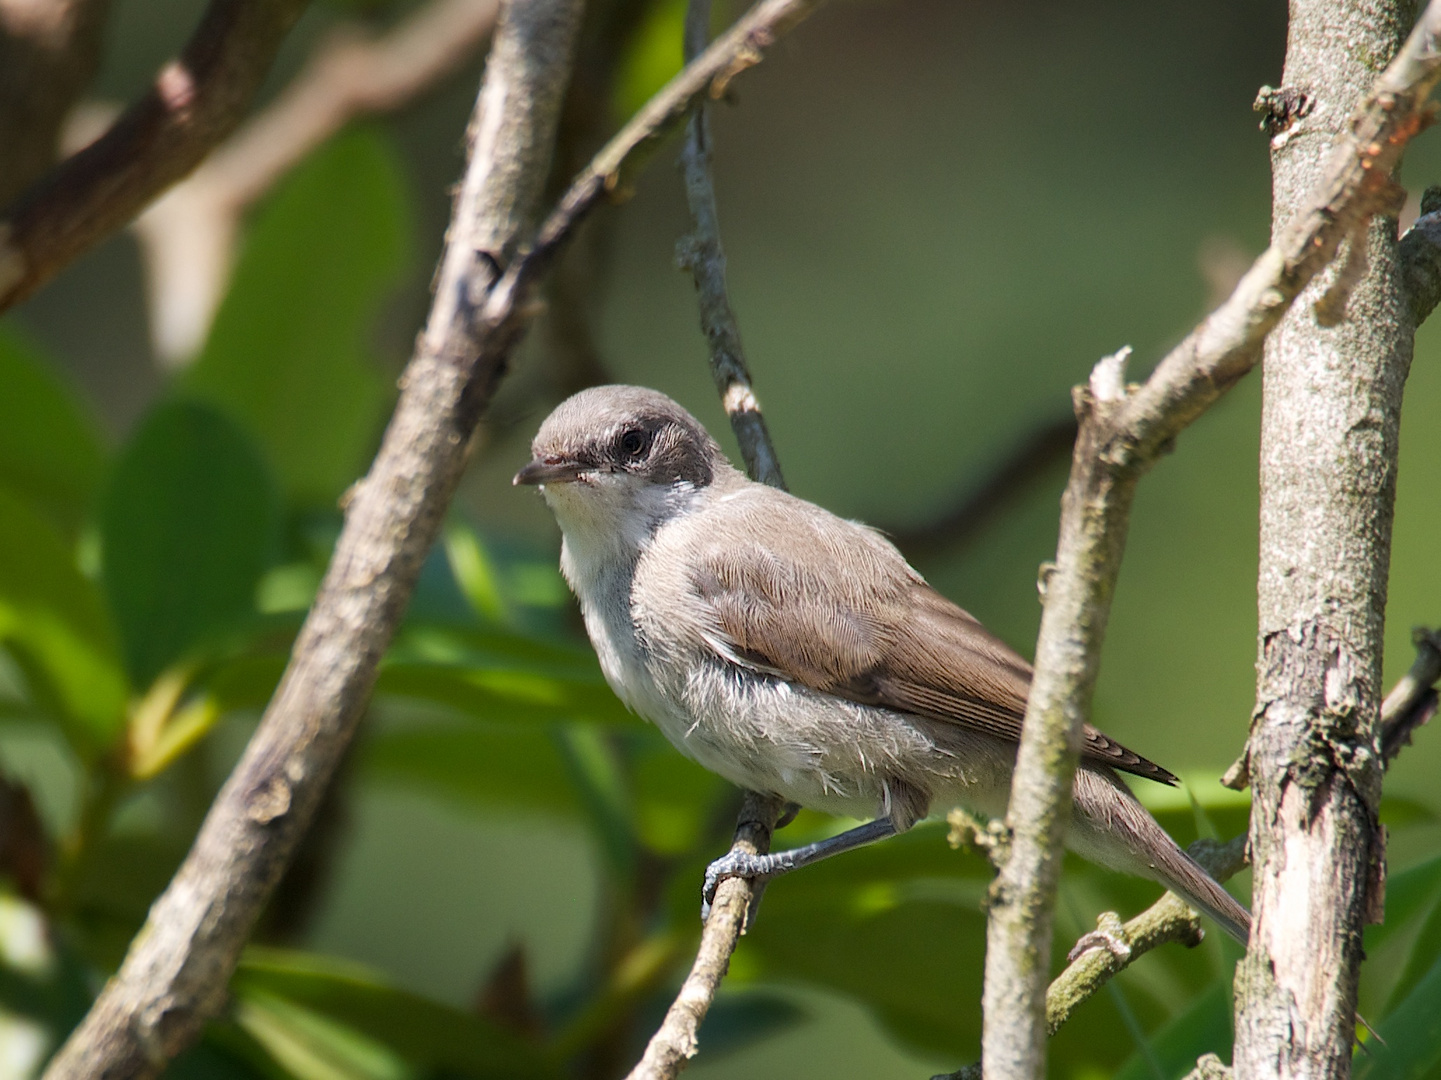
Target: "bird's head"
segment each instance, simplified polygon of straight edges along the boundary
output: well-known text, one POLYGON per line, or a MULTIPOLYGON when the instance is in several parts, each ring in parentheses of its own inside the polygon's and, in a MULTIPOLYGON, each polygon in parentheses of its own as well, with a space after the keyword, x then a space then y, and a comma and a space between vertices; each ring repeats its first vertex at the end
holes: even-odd
POLYGON ((516 474, 512 483, 539 486, 565 532, 604 530, 622 534, 648 534, 657 524, 684 509, 719 479, 729 480, 735 473, 720 447, 690 413, 664 394, 649 389, 627 386, 601 386, 580 392, 560 404, 543 423, 532 444, 533 460, 516 474))

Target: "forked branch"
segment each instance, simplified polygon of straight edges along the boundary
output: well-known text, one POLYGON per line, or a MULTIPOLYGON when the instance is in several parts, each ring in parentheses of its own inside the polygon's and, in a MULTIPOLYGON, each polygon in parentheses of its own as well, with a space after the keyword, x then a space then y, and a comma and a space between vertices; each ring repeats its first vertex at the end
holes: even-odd
POLYGON ((1007 816, 1013 835, 1011 855, 992 887, 985 978, 983 1060, 987 1080, 1034 1080, 1043 1074, 1046 1029, 1045 1000, 1053 905, 1081 728, 1088 716, 1111 600, 1119 571, 1135 485, 1177 436, 1259 361, 1263 342, 1305 286, 1332 260, 1340 244, 1376 213, 1395 209, 1397 191, 1392 176, 1406 142, 1431 120, 1427 99, 1441 73, 1441 56, 1434 47, 1441 30, 1441 0, 1433 0, 1400 53, 1359 106, 1306 207, 1252 266, 1229 298, 1164 359, 1144 385, 1127 386, 1124 367, 1128 349, 1102 361, 1074 397, 1080 427, 1063 508, 1056 569, 1049 580, 1032 687, 1007 816))

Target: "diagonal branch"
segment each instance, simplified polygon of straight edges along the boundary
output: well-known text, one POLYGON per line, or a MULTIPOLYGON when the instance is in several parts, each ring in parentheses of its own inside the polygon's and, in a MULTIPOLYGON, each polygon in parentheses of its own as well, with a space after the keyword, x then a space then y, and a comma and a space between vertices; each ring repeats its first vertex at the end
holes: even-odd
POLYGON ((297 640, 288 669, 241 761, 214 802, 184 863, 157 902, 119 971, 46 1071, 49 1080, 154 1076, 220 1009, 242 945, 311 818, 365 708, 380 658, 391 638, 465 464, 467 442, 482 401, 472 393, 476 304, 493 280, 489 252, 512 248, 533 219, 545 178, 580 14, 580 0, 522 0, 506 8, 472 121, 470 162, 454 212, 431 315, 405 374, 404 389, 371 473, 352 490, 345 525, 319 595, 297 640))
MULTIPOLYGON (((1045 1001, 1047 1035, 1054 1035, 1072 1016, 1077 1008, 1107 984, 1111 979, 1151 950, 1174 941, 1192 947, 1201 942, 1203 933, 1197 913, 1173 893, 1167 892, 1149 908, 1123 924, 1114 912, 1103 913, 1098 919, 1098 930, 1082 937, 1070 954, 1070 965, 1049 984, 1045 1001)), ((1189 847, 1187 852, 1217 880, 1224 882, 1247 865, 1245 850, 1248 837, 1243 834, 1224 844, 1202 838, 1189 847)), ((981 1066, 977 1062, 931 1080, 982 1080, 981 1066)), ((984 826, 964 815, 953 816, 952 825, 964 836, 984 826)))
POLYGON ((1441 28, 1441 0, 1433 0, 1402 51, 1365 97, 1305 207, 1254 264, 1229 298, 1160 363, 1139 388, 1125 385, 1125 350, 1098 363, 1088 385, 1074 393, 1080 428, 1063 508, 1056 572, 1049 579, 1033 682, 1007 815, 1013 836, 1011 856, 992 887, 985 975, 983 1061, 988 1080, 1042 1076, 1045 1044, 1045 994, 1055 890, 1081 727, 1087 718, 1136 483, 1181 432, 1259 361, 1263 342, 1304 287, 1332 260, 1340 244, 1375 214, 1395 206, 1393 173, 1406 142, 1430 120, 1426 99, 1441 74, 1441 56, 1433 47, 1441 28))
POLYGON ((191 171, 240 122, 285 36, 306 5, 306 0, 213 0, 180 56, 163 67, 149 92, 127 110, 105 135, 40 178, 0 215, 0 312, 23 300, 75 258, 123 226, 160 193, 191 171))
MULTIPOLYGON (((698 1051, 697 1032, 713 1001, 758 890, 757 884, 747 879, 732 877, 723 879, 717 889, 693 967, 683 983, 662 1024, 648 1044, 641 1060, 628 1075, 627 1080, 672 1080, 698 1051)), ((778 798, 747 792, 742 804, 732 849, 754 854, 766 854, 782 803, 778 798)))
POLYGON ((535 247, 516 255, 543 188, 579 16, 580 0, 512 0, 504 10, 470 130, 470 161, 455 208, 431 312, 401 382, 402 394, 370 473, 351 490, 343 529, 320 592, 299 635, 282 681, 245 753, 213 805, 183 865, 158 901, 120 969, 46 1071, 46 1080, 153 1077, 220 1007, 243 942, 311 818, 368 702, 378 663, 393 636, 464 468, 470 439, 516 344, 537 312, 530 299, 538 279, 582 220, 702 93, 717 93, 735 74, 759 61, 762 48, 809 13, 820 0, 764 0, 674 79, 601 151, 542 225, 535 247))
POLYGON ((1420 201, 1420 216, 1399 240, 1399 252, 1414 325, 1418 327, 1426 320, 1441 300, 1441 185, 1432 185, 1425 190, 1420 201))
POLYGON ((1382 759, 1388 765, 1410 741, 1415 730, 1428 722, 1437 711, 1438 697, 1435 685, 1441 678, 1441 632, 1417 627, 1412 634, 1418 654, 1412 667, 1383 700, 1380 719, 1382 759))

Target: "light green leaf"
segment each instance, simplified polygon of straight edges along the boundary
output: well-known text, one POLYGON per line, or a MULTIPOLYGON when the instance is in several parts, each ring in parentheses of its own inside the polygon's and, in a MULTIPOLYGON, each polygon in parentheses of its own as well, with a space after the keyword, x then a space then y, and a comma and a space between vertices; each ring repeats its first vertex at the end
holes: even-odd
POLYGON ((1156 1080, 1153 1063, 1158 1063, 1166 1080, 1183 1077, 1194 1068, 1198 1057, 1210 1051, 1226 1060, 1230 1058, 1232 1041, 1230 980, 1216 980, 1203 994, 1195 998, 1191 1007, 1149 1037, 1149 1055, 1138 1049, 1115 1075, 1115 1080, 1156 1080))
POLYGON ((582 720, 633 728, 642 722, 626 711, 605 683, 578 681, 531 670, 397 662, 383 665, 376 685, 376 692, 441 704, 485 721, 537 722, 582 720))
POLYGON ((487 809, 526 810, 572 818, 581 816, 581 804, 570 772, 552 732, 542 724, 493 725, 476 723, 461 725, 428 725, 422 728, 378 733, 363 743, 363 767, 373 778, 413 785, 423 790, 487 809))
POLYGON ((10 326, 0 326, 0 482, 35 504, 73 535, 88 511, 103 468, 103 455, 97 425, 74 391, 58 377, 36 348, 23 341, 10 326))
POLYGON ((0 637, 26 676, 32 696, 41 708, 55 712, 82 745, 105 747, 123 726, 128 688, 121 666, 115 633, 99 589, 76 570, 73 548, 51 522, 14 495, 0 487, 0 637))
POLYGON ((231 1010, 236 1024, 259 1044, 286 1073, 298 1080, 411 1080, 417 1074, 400 1057, 384 1045, 343 1024, 260 989, 249 988, 237 994, 231 1010))
POLYGON ((183 392, 216 404, 244 423, 263 446, 292 500, 330 504, 360 473, 376 436, 389 391, 379 369, 366 354, 365 338, 378 317, 377 304, 405 266, 409 241, 406 198, 393 152, 377 132, 361 128, 335 138, 287 179, 252 224, 229 292, 218 313, 204 352, 183 380, 183 392))
POLYGON ((102 522, 102 578, 123 637, 129 670, 137 685, 146 686, 163 668, 182 658, 210 638, 254 616, 256 586, 270 556, 278 529, 279 509, 268 470, 251 440, 219 411, 195 402, 174 402, 156 408, 139 429, 117 464, 103 503, 102 522))
MULTIPOLYGON (((556 1076, 556 1071, 534 1046, 484 1020, 389 985, 381 976, 359 965, 329 957, 277 949, 251 948, 245 954, 232 981, 232 990, 241 1002, 261 1002, 274 1018, 287 1009, 290 1031, 309 1038, 311 1047, 324 1040, 328 1065, 342 1059, 349 1072, 332 1074, 324 1080, 389 1080, 409 1075, 413 1069, 436 1069, 484 1080, 556 1076), (331 1040, 342 1031, 349 1035, 342 1045, 331 1040), (303 1015, 307 1018, 298 1026, 292 1019, 303 1015)), ((293 1073, 305 1080, 322 1080, 323 1073, 293 1073)))
POLYGON ((1432 1080, 1441 1070, 1441 958, 1437 958, 1425 976, 1398 1007, 1379 1024, 1380 1041, 1369 1041, 1366 1051, 1358 1051, 1353 1062, 1355 1080, 1432 1080))
POLYGON ((683 30, 687 6, 686 0, 656 0, 633 38, 621 62, 614 93, 614 107, 619 116, 628 117, 635 113, 651 96, 680 71, 683 60, 683 30))

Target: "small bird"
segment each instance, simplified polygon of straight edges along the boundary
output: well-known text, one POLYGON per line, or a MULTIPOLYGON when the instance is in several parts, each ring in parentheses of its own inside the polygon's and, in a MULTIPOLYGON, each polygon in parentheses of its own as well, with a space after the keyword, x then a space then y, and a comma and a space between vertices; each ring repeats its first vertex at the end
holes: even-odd
MULTIPOLYGON (((706 875, 705 902, 723 876, 767 877, 908 829, 929 814, 961 806, 998 818, 1006 809, 1032 672, 1029 665, 965 611, 933 590, 881 533, 742 475, 692 414, 658 391, 628 386, 603 386, 579 392, 559 405, 544 422, 514 483, 539 486, 562 531, 561 570, 579 601, 588 633, 610 686, 627 706, 656 725, 680 752, 737 785, 820 811, 874 820, 816 844, 763 856, 729 854, 713 863, 706 875)), ((1105 867, 1159 881, 1205 913, 1241 943, 1248 939, 1250 914, 1179 848, 1117 776, 1117 770, 1173 785, 1177 777, 1087 725, 1074 784, 1074 810, 1066 841, 1078 854, 1105 867)))

